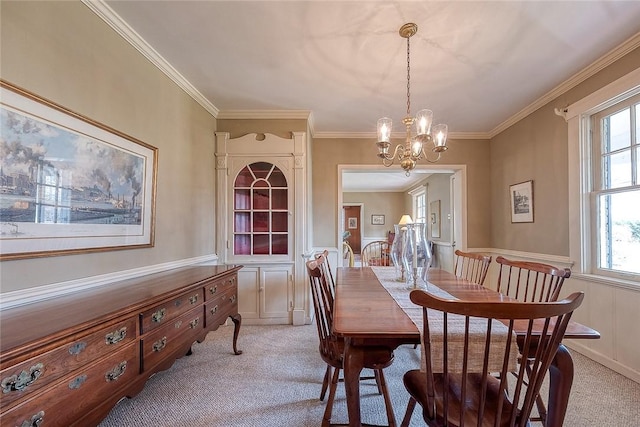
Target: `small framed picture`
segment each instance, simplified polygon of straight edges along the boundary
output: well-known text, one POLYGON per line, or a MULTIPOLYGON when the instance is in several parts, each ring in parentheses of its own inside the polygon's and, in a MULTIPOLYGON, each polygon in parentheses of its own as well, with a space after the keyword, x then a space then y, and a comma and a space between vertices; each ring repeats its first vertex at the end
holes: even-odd
POLYGON ((510 185, 509 190, 510 194, 511 218, 511 223, 534 222, 533 187, 533 181, 529 180, 518 184, 510 185))
POLYGON ((431 237, 436 238, 440 238, 440 200, 430 202, 430 213, 431 233, 431 237))
POLYGON ((357 223, 357 217, 349 217, 348 220, 348 228, 351 229, 356 229, 358 228, 357 223))
POLYGON ((385 215, 375 214, 371 216, 371 224, 374 225, 384 225, 385 223, 385 215))

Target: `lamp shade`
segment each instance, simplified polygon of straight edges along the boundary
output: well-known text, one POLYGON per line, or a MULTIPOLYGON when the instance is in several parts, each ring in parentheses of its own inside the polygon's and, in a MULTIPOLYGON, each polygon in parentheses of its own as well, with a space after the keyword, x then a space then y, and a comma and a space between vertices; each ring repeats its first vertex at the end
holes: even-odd
POLYGON ((406 214, 404 216, 403 214, 398 224, 403 225, 414 223, 410 215, 406 214))

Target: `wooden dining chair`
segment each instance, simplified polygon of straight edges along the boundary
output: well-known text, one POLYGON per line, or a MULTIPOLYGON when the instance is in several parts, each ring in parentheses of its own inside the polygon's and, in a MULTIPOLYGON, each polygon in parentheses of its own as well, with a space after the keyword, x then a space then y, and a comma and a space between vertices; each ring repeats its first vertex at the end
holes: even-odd
POLYGON ((413 290, 410 295, 411 301, 423 307, 423 326, 425 370, 409 370, 403 377, 404 384, 410 396, 405 415, 401 425, 405 427, 409 425, 416 403, 420 404, 424 421, 430 426, 516 426, 523 427, 529 424, 529 417, 547 371, 559 347, 568 323, 574 310, 581 304, 584 296, 582 292, 574 293, 563 301, 536 303, 508 302, 475 302, 460 300, 444 300, 420 290, 413 290), (512 330, 517 322, 530 332, 519 341, 524 351, 533 356, 533 363, 528 376, 524 365, 518 366, 515 380, 508 381, 508 371, 513 364, 510 348, 511 341, 516 339, 512 330), (434 327, 442 336, 442 351, 432 354, 432 343, 428 309, 442 312, 442 317, 434 327), (451 343, 447 327, 452 321, 461 325, 463 339, 456 342, 459 351, 457 360, 448 360, 452 357, 440 357, 441 362, 435 362, 439 355, 455 354, 455 344, 451 343), (507 328, 507 342, 500 347, 493 345, 491 329, 500 322, 507 328), (491 374, 488 360, 497 356, 502 369, 499 378, 491 374), (478 323, 470 318, 487 319, 482 323, 485 332, 477 337, 478 323), (541 322, 543 327, 539 335, 532 332, 532 322, 541 322), (478 365, 474 371, 468 367, 478 365))
MULTIPOLYGON (((340 372, 343 368, 344 340, 333 333, 333 317, 334 295, 331 291, 331 287, 325 274, 326 267, 321 264, 327 263, 324 254, 320 254, 316 259, 306 263, 310 284, 319 339, 319 350, 321 357, 327 365, 320 397, 320 401, 324 399, 329 384, 329 394, 322 422, 323 427, 331 425, 331 416, 338 382, 340 382, 340 372)), ((362 376, 360 380, 375 380, 379 393, 383 395, 389 426, 395 426, 395 418, 385 378, 382 370, 393 363, 393 353, 387 348, 372 348, 365 356, 376 362, 369 362, 365 359, 365 367, 374 370, 374 376, 362 376)))
POLYGON ((381 241, 375 241, 368 243, 362 250, 361 255, 362 267, 373 266, 392 266, 390 256, 390 245, 388 241, 379 240, 381 241))
POLYGON ((347 259, 347 263, 348 267, 354 267, 355 265, 355 256, 353 250, 350 245, 346 242, 343 242, 343 255, 344 259, 347 259))
POLYGON ((335 297, 335 282, 333 272, 330 265, 328 258, 329 254, 328 250, 324 249, 321 253, 315 255, 315 259, 322 259, 324 260, 317 265, 323 269, 323 274, 328 279, 328 283, 331 285, 332 293, 335 297))
POLYGON ((464 252, 456 249, 455 254, 455 259, 454 274, 459 277, 480 285, 484 284, 492 258, 491 256, 476 253, 464 252))
MULTIPOLYGON (((497 287, 497 291, 523 302, 540 302, 557 301, 564 281, 571 276, 571 270, 567 268, 560 268, 542 263, 510 260, 498 255, 496 261, 500 266, 497 287)), ((539 421, 544 427, 546 423, 546 409, 542 396, 536 396, 537 415, 531 418, 531 421, 539 421)), ((525 364, 528 370, 531 363, 530 356, 525 364)))

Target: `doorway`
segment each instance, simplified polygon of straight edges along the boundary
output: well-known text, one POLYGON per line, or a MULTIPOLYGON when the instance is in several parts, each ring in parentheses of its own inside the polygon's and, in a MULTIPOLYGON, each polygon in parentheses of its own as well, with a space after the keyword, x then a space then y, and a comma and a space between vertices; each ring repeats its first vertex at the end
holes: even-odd
POLYGON ((362 205, 343 205, 343 224, 344 236, 349 236, 344 239, 350 246, 355 254, 360 254, 362 246, 362 212, 363 208, 362 205))

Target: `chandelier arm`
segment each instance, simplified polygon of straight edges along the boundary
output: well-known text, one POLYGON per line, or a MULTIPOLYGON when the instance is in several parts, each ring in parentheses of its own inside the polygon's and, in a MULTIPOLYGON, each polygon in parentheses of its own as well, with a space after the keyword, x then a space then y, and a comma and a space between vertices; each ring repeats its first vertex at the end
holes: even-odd
POLYGON ((388 167, 394 164, 395 160, 398 159, 402 158, 404 151, 404 147, 400 145, 396 145, 395 149, 394 150, 393 155, 387 154, 383 154, 378 156, 382 158, 383 164, 384 166, 388 167))
POLYGON ((431 163, 435 163, 439 161, 441 156, 441 153, 439 152, 437 153, 437 157, 434 159, 429 159, 428 155, 423 151, 424 155, 424 159, 428 162, 431 163))

